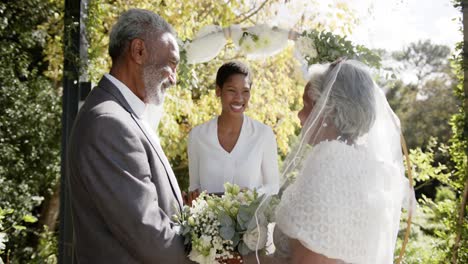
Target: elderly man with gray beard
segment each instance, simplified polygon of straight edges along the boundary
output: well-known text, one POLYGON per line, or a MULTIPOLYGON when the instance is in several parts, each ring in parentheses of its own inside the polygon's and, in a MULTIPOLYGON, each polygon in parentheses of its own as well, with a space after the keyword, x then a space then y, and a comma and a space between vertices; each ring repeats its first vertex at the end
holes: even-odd
POLYGON ((143 116, 147 104, 163 104, 165 90, 176 83, 176 70, 179 60, 179 52, 174 31, 166 21, 156 14, 147 10, 133 9, 122 14, 110 33, 109 53, 113 61, 110 73, 105 75, 87 98, 76 119, 69 143, 69 152, 67 164, 67 174, 69 178, 72 204, 72 215, 75 239, 74 245, 78 261, 84 263, 183 263, 189 262, 184 251, 183 240, 177 233, 171 218, 184 205, 176 178, 153 130, 149 128, 143 116))

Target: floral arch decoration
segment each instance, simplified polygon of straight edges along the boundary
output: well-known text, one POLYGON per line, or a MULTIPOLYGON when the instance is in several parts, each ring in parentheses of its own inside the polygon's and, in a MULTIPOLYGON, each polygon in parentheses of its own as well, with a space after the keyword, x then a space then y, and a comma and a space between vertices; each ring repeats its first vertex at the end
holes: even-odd
MULTIPOLYGON (((370 66, 380 67, 380 57, 369 49, 361 45, 355 45, 344 37, 334 34, 330 32, 320 31, 314 29, 300 33, 291 29, 284 29, 277 27, 262 24, 249 27, 242 27, 239 25, 233 25, 223 28, 219 26, 211 25, 206 26, 199 31, 193 40, 180 41, 179 45, 181 48, 181 59, 188 64, 194 64, 207 62, 213 59, 217 56, 227 43, 230 38, 237 49, 244 54, 250 59, 260 59, 275 55, 287 47, 288 41, 294 41, 294 55, 303 66, 304 77, 307 77, 308 68, 311 64, 332 62, 341 57, 345 57, 358 60, 370 66)), ((406 230, 398 258, 395 263, 401 263, 409 237, 412 215, 412 210, 409 210, 406 225, 406 230)), ((413 181, 411 165, 406 144, 403 135, 401 135, 402 150, 406 159, 406 163, 407 175, 409 179, 410 190, 413 190, 413 181)))
POLYGON ((211 25, 206 26, 199 31, 193 40, 180 41, 181 53, 182 60, 189 64, 194 64, 207 62, 215 58, 228 42, 228 39, 232 41, 235 47, 249 59, 260 59, 275 55, 287 47, 288 41, 294 41, 294 55, 303 66, 305 71, 311 64, 331 62, 341 57, 352 58, 373 66, 380 66, 380 60, 379 56, 367 48, 361 45, 355 45, 344 37, 329 32, 313 30, 307 31, 300 33, 294 30, 261 24, 249 27, 242 27, 239 25, 233 25, 223 28, 219 26, 211 25))

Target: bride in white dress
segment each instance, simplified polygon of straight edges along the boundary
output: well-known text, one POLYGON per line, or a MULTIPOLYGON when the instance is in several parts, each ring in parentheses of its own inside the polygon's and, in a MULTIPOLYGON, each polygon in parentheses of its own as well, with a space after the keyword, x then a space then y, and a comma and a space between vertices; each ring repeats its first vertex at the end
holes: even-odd
MULTIPOLYGON (((402 204, 406 204, 405 197, 414 197, 405 178, 400 143, 400 125, 398 119, 389 106, 383 93, 375 84, 365 66, 357 61, 340 60, 331 64, 311 66, 310 77, 303 95, 304 106, 298 115, 303 127, 300 137, 300 141, 285 161, 281 199, 276 212, 276 225, 274 237, 276 251, 273 257, 263 257, 258 260, 262 263, 370 263, 392 263, 398 230, 402 204)), ((256 257, 246 257, 245 262, 257 263, 256 257)))

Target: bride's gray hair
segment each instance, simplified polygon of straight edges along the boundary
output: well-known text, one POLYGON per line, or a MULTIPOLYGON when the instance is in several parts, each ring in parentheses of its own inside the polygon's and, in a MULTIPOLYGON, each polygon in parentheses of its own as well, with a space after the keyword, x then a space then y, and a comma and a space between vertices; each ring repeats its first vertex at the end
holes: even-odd
MULTIPOLYGON (((375 120, 376 110, 374 95, 374 83, 365 65, 357 61, 348 60, 339 62, 341 66, 330 92, 324 111, 324 115, 331 117, 342 138, 352 140, 354 140, 368 132, 375 120)), ((324 91, 324 84, 329 83, 329 79, 333 77, 331 73, 336 64, 332 64, 312 69, 308 94, 313 100, 318 100, 324 91)))
POLYGON ((149 41, 154 37, 156 37, 163 33, 168 32, 175 36, 175 32, 170 24, 161 17, 152 11, 141 9, 129 9, 129 10, 121 14, 116 24, 114 25, 110 34, 109 45, 108 51, 113 61, 118 60, 125 52, 129 44, 133 39, 138 38, 149 41))

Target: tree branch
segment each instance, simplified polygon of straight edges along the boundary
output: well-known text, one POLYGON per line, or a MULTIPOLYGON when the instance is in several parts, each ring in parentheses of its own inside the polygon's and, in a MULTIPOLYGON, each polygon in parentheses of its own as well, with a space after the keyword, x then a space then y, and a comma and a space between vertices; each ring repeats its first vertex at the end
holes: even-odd
POLYGON ((249 19, 260 11, 269 1, 270 0, 265 0, 256 10, 240 19, 241 20, 236 21, 235 24, 240 24, 244 22, 249 19))

